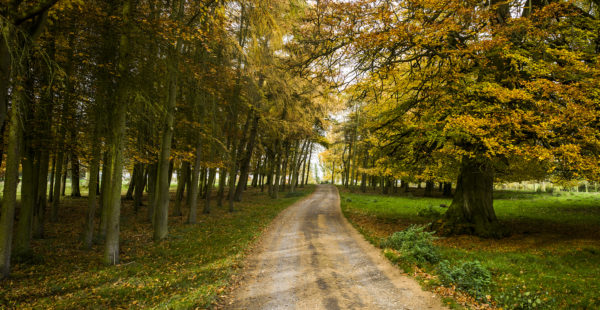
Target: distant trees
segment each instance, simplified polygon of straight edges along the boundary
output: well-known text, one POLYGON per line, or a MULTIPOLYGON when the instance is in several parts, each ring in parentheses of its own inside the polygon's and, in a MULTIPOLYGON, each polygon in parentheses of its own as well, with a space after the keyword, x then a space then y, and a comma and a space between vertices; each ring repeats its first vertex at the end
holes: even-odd
POLYGON ((206 214, 211 210, 211 194, 217 182, 230 210, 241 200, 251 177, 253 186, 293 190, 307 181, 311 169, 306 169, 314 143, 326 125, 328 83, 322 78, 308 79, 292 66, 300 54, 289 51, 292 29, 298 26, 308 7, 303 1, 273 0, 216 1, 212 0, 184 1, 129 0, 120 2, 67 0, 59 1, 35 1, 10 1, 0 9, 2 29, 0 40, 0 123, 5 140, 0 144, 6 153, 2 210, 0 224, 0 249, 2 277, 8 276, 13 245, 17 255, 29 255, 31 237, 42 238, 45 220, 60 221, 62 194, 65 188, 65 175, 70 175, 73 195, 79 196, 79 175, 87 175, 87 213, 82 234, 83 245, 89 249, 94 242, 104 243, 104 261, 109 264, 119 263, 119 232, 123 173, 130 174, 131 197, 136 213, 144 208, 154 229, 154 239, 158 241, 168 236, 170 189, 173 173, 177 173, 179 186, 173 215, 180 216, 186 206, 189 223, 197 223, 198 202, 206 214), (16 226, 14 224, 19 176, 21 180, 21 199, 16 226), (148 198, 145 203, 142 199, 145 190, 148 198))

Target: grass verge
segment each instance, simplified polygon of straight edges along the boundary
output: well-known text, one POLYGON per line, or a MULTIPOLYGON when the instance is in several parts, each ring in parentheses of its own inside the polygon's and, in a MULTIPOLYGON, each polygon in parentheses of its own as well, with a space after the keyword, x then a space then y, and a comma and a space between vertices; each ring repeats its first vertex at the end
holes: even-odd
MULTIPOLYGON (((508 226, 513 233, 511 237, 498 240, 486 239, 470 236, 460 236, 438 239, 435 243, 440 249, 442 258, 453 264, 469 261, 478 261, 492 273, 492 284, 478 300, 442 286, 436 275, 438 266, 430 264, 417 265, 401 260, 398 254, 386 249, 385 255, 407 272, 418 277, 423 285, 445 297, 454 297, 448 303, 460 308, 459 303, 473 308, 538 309, 600 309, 600 228, 600 195, 593 193, 557 193, 553 194, 514 192, 505 192, 495 194, 495 210, 501 222, 508 226)), ((424 224, 436 219, 428 216, 436 211, 442 214, 447 210, 439 205, 449 205, 450 199, 409 197, 356 194, 340 188, 342 211, 351 223, 369 240, 376 245, 384 238, 413 224, 424 224)))
POLYGON ((187 309, 210 307, 229 284, 250 246, 280 211, 313 191, 314 187, 301 188, 299 194, 272 200, 264 193, 250 189, 244 195, 244 201, 236 204, 237 212, 228 213, 225 208, 213 207, 211 214, 199 216, 199 225, 184 225, 186 216, 169 218, 169 239, 156 245, 152 240, 151 226, 146 219, 146 209, 142 208, 140 214, 134 214, 131 202, 124 202, 121 225, 121 264, 116 266, 104 266, 101 261, 102 246, 97 245, 90 251, 82 250, 79 238, 85 212, 85 199, 66 198, 61 208, 61 223, 48 224, 46 238, 33 241, 35 256, 14 266, 11 278, 3 282, 0 288, 0 308, 66 308, 73 309, 92 308, 96 309, 137 308, 187 309))

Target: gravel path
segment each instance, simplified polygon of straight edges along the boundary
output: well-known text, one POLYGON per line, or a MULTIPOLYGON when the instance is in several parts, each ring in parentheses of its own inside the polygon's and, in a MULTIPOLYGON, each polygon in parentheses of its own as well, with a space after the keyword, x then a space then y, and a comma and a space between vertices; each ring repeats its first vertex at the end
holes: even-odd
POLYGON ((233 293, 233 297, 228 308, 235 309, 443 309, 440 301, 432 293, 423 291, 413 279, 404 276, 381 255, 379 250, 368 243, 346 220, 341 213, 337 189, 330 185, 320 185, 311 196, 289 207, 278 216, 262 239, 254 255, 249 258, 244 277, 240 285, 233 293))

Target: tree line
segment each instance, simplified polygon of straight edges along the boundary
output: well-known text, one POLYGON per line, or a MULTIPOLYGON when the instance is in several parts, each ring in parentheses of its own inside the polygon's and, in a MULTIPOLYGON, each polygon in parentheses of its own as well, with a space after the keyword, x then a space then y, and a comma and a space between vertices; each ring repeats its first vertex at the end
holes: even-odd
POLYGON ((69 170, 73 196, 81 196, 80 179, 83 170, 88 177, 87 217, 81 233, 83 245, 88 248, 95 242, 104 244, 103 260, 108 264, 119 264, 119 228, 124 172, 131 174, 125 198, 133 200, 135 212, 146 212, 156 242, 167 237, 169 212, 180 216, 187 207, 187 223, 196 224, 198 212, 210 213, 214 196, 218 206, 225 205, 233 212, 248 185, 260 188, 276 199, 281 191, 292 191, 308 183, 314 142, 319 140, 328 121, 328 82, 300 66, 299 51, 288 48, 309 7, 304 1, 146 0, 102 1, 63 0, 11 1, 4 1, 0 9, 2 35, 0 39, 0 118, 4 179, 0 225, 0 266, 3 278, 9 275, 11 256, 31 254, 31 238, 44 238, 44 223, 61 221, 61 206, 69 170), (175 200, 169 210, 170 191, 174 170, 177 176, 175 200), (142 204, 145 191, 148 199, 146 207, 142 204))

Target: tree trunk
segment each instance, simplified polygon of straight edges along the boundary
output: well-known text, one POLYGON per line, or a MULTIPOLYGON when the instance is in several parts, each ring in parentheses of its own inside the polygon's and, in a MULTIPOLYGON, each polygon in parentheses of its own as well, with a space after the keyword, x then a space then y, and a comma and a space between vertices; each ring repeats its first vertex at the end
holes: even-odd
POLYGON ((64 152, 60 149, 56 159, 56 165, 54 175, 54 183, 53 190, 54 190, 52 203, 51 208, 51 222, 58 222, 58 211, 60 203, 61 187, 61 182, 64 158, 64 152))
POLYGON ((275 171, 275 175, 272 198, 277 199, 279 198, 279 185, 280 181, 279 181, 281 170, 281 148, 279 142, 277 142, 276 153, 275 171))
POLYGON ((132 172, 130 176, 130 180, 128 185, 128 189, 125 196, 125 200, 133 200, 133 196, 134 190, 136 186, 135 182, 138 174, 139 173, 139 169, 137 165, 134 164, 133 172, 132 172))
POLYGON ((273 177, 275 166, 275 154, 271 152, 268 151, 266 160, 269 162, 265 163, 268 165, 267 178, 267 189, 269 197, 274 197, 273 192, 273 177))
POLYGON ((190 210, 188 216, 188 224, 197 224, 197 204, 199 188, 199 183, 200 171, 205 168, 202 165, 202 146, 199 140, 196 147, 196 151, 191 180, 191 184, 188 190, 188 206, 190 210))
POLYGON ((289 143, 284 143, 285 145, 285 155, 282 166, 281 177, 281 185, 280 191, 285 191, 287 180, 287 173, 289 161, 289 153, 290 147, 289 143))
POLYGON ((506 233, 497 220, 493 206, 493 192, 494 170, 492 164, 486 161, 482 162, 464 157, 462 161, 460 173, 457 180, 457 186, 454 198, 445 216, 444 221, 435 227, 440 233, 447 234, 474 234, 483 237, 502 237, 506 233))
POLYGON ((256 165, 253 172, 253 176, 251 184, 252 187, 255 188, 259 186, 259 181, 262 175, 261 171, 263 163, 262 156, 263 155, 260 155, 256 157, 256 165))
POLYGON ((19 108, 19 104, 13 104, 10 118, 6 166, 4 181, 2 208, 0 215, 0 279, 4 279, 9 275, 10 269, 11 251, 15 210, 17 194, 19 161, 20 157, 19 151, 20 147, 20 142, 22 134, 22 125, 20 121, 19 108))
MULTIPOLYGON (((23 258, 31 257, 32 253, 31 243, 33 226, 33 217, 37 192, 39 165, 39 152, 35 149, 37 136, 36 131, 32 129, 36 123, 39 123, 34 112, 33 106, 35 104, 30 96, 20 96, 24 91, 17 91, 18 97, 13 100, 13 104, 22 104, 21 117, 24 127, 22 136, 23 152, 21 160, 22 164, 21 203, 19 215, 19 221, 16 228, 16 236, 14 242, 14 255, 23 258)), ((28 71, 25 75, 23 84, 25 88, 24 92, 28 94, 33 94, 33 81, 28 71)))
MULTIPOLYGON (((119 263, 119 245, 120 223, 121 194, 122 182, 123 160, 123 150, 125 131, 125 112, 123 108, 122 113, 117 113, 114 126, 112 127, 113 133, 110 144, 111 172, 110 195, 108 195, 106 232, 104 258, 104 263, 114 265, 119 263)), ((124 106, 124 94, 121 94, 119 102, 124 106)))
MULTIPOLYGON (((9 101, 9 88, 11 85, 11 52, 9 48, 8 42, 5 41, 9 36, 0 35, 0 135, 0 166, 2 163, 2 157, 4 149, 4 131, 6 127, 9 101)), ((6 31, 10 31, 8 27, 6 31)))
POLYGON ((443 196, 446 197, 452 197, 452 183, 450 182, 445 182, 443 185, 443 196))
POLYGON ((44 234, 44 223, 46 214, 45 213, 47 206, 47 200, 49 160, 49 152, 46 150, 41 150, 40 161, 38 176, 38 183, 36 199, 36 205, 34 211, 34 230, 33 234, 34 238, 43 238, 44 234))
POLYGON ((49 182, 50 186, 49 189, 48 202, 52 202, 53 201, 54 185, 56 166, 56 155, 55 153, 53 157, 52 155, 52 165, 50 173, 49 182))
POLYGON ((147 177, 146 176, 147 172, 143 163, 136 163, 137 168, 139 172, 136 177, 134 181, 136 185, 134 191, 134 211, 137 215, 139 208, 142 204, 143 192, 146 185, 146 181, 147 177))
MULTIPOLYGON (((156 207, 154 211, 154 241, 159 241, 167 237, 168 231, 168 217, 170 194, 169 196, 170 179, 172 175, 169 171, 171 167, 170 159, 171 149, 174 127, 174 121, 176 108, 178 81, 178 74, 179 54, 182 43, 181 39, 177 39, 175 47, 168 47, 167 63, 168 79, 168 95, 166 105, 166 118, 162 133, 161 149, 158 166, 157 189, 156 207)), ((172 3, 171 19, 174 21, 179 20, 183 13, 184 6, 183 5, 184 1, 179 0, 172 3)))
MULTIPOLYGON (((120 36, 120 40, 118 64, 118 76, 120 76, 120 80, 117 84, 113 122, 111 127, 110 148, 111 174, 110 191, 107 215, 107 227, 104 254, 104 263, 114 265, 119 263, 119 244, 121 195, 123 164, 123 152, 125 136, 126 122, 126 117, 128 102, 126 88, 129 69, 129 35, 128 31, 123 31, 120 36)), ((122 19, 124 28, 129 29, 131 21, 130 15, 133 10, 133 5, 131 0, 125 0, 122 6, 122 19)))
POLYGON ((226 176, 227 172, 225 168, 220 166, 219 171, 219 183, 217 197, 217 206, 221 207, 222 205, 223 200, 224 196, 224 189, 226 182, 226 176))
POLYGON ((99 239, 104 240, 106 236, 108 219, 108 213, 110 201, 110 193, 112 173, 112 163, 109 149, 104 153, 104 160, 102 174, 101 196, 100 199, 101 215, 98 235, 99 239))
POLYGON ((381 180, 381 182, 382 194, 386 195, 389 194, 390 183, 389 179, 391 178, 389 177, 383 177, 382 175, 381 180))
POLYGON ((290 175, 291 180, 290 181, 290 192, 294 192, 297 184, 299 171, 301 163, 302 158, 302 154, 305 152, 304 148, 306 148, 308 144, 308 140, 307 142, 306 140, 300 148, 300 141, 297 141, 295 151, 295 153, 292 159, 290 175))
POLYGON ((204 196, 205 196, 205 202, 203 210, 203 213, 206 214, 210 213, 210 207, 211 193, 216 173, 216 168, 210 168, 204 196))
POLYGON ((153 220, 154 211, 156 204, 156 190, 157 172, 158 168, 157 167, 157 163, 151 163, 148 168, 149 169, 148 176, 148 201, 149 199, 148 206, 148 219, 152 224, 153 220))
POLYGON ((249 117, 252 117, 252 125, 246 148, 244 157, 242 160, 240 168, 240 177, 236 188, 234 200, 237 201, 241 201, 241 196, 243 192, 248 181, 249 169, 257 133, 258 129, 259 116, 257 115, 253 117, 254 112, 251 112, 249 117))
POLYGON ((64 160, 64 164, 62 172, 62 177, 60 189, 61 191, 61 196, 66 196, 66 184, 68 173, 68 163, 69 161, 68 156, 65 156, 64 160))
POLYGON ((307 165, 307 158, 309 154, 308 150, 305 150, 307 151, 303 154, 301 175, 300 184, 299 182, 300 186, 298 187, 303 187, 305 182, 305 177, 307 165))
MULTIPOLYGON (((200 169, 198 178, 199 182, 197 192, 198 195, 200 195, 200 193, 204 193, 205 189, 206 189, 206 185, 208 174, 208 170, 206 167, 202 166, 200 166, 200 169)), ((189 201, 189 197, 188 198, 188 203, 189 201)), ((189 195, 189 191, 188 194, 189 195)))
POLYGON ((428 181, 427 180, 425 189, 424 194, 425 197, 432 197, 434 188, 434 182, 432 181, 428 181))
POLYGON ((71 197, 81 197, 80 188, 80 168, 78 156, 73 152, 71 155, 71 186, 72 190, 71 197))
POLYGON ((408 192, 409 192, 409 182, 404 180, 402 182, 402 187, 405 193, 408 192))
POLYGON ((172 158, 169 162, 168 176, 168 180, 167 182, 169 186, 169 192, 170 190, 170 186, 172 182, 172 178, 174 169, 174 161, 172 158))
MULTIPOLYGON (((97 175, 99 170, 100 164, 100 147, 99 143, 96 138, 97 136, 95 133, 91 148, 92 150, 92 158, 90 164, 90 175, 88 187, 88 208, 87 213, 86 224, 84 230, 83 236, 84 248, 91 249, 93 240, 94 220, 96 215, 97 199, 97 194, 95 189, 97 188, 97 175)), ((97 129, 92 129, 95 131, 97 129)))
POLYGON ((184 193, 187 181, 189 175, 190 163, 186 161, 182 163, 181 167, 178 172, 177 179, 178 184, 177 185, 176 193, 175 202, 173 210, 173 216, 182 216, 182 212, 181 205, 184 198, 184 193))
POLYGON ((309 181, 310 171, 312 154, 313 150, 313 144, 311 141, 310 146, 310 147, 308 155, 308 161, 307 166, 306 177, 304 183, 304 185, 307 185, 309 181))
POLYGON ((173 95, 172 106, 169 102, 167 121, 163 133, 160 156, 158 164, 157 184, 157 188, 153 222, 154 230, 153 237, 154 241, 159 241, 165 238, 168 233, 168 220, 169 202, 170 198, 169 191, 170 184, 169 179, 170 152, 173 133, 174 117, 174 107, 175 99, 174 97, 175 89, 171 90, 176 85, 171 85, 169 93, 173 95))
POLYGON ((31 141, 26 139, 26 145, 22 160, 22 171, 21 194, 21 203, 19 215, 19 219, 16 230, 16 234, 14 244, 14 252, 15 256, 24 257, 31 256, 32 252, 31 245, 31 236, 33 220, 33 212, 35 203, 37 180, 35 177, 35 161, 39 160, 35 157, 34 152, 29 144, 31 141))
POLYGON ((331 179, 332 185, 335 185, 335 161, 333 161, 332 164, 332 174, 331 179))

